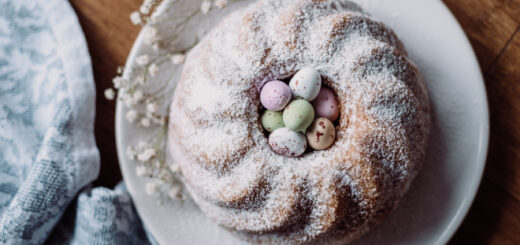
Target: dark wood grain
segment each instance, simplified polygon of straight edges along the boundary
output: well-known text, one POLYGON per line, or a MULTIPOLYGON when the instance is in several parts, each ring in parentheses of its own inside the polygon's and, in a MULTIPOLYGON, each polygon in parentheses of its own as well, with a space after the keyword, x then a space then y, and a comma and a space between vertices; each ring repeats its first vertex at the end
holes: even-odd
POLYGON ((520 73, 520 0, 509 0, 505 1, 493 0, 445 0, 446 4, 458 19, 472 43, 484 74, 489 103, 491 130, 488 158, 484 178, 475 201, 466 219, 452 240, 450 244, 520 244, 520 73))
POLYGON ((458 20, 467 34, 475 50, 482 69, 485 73, 496 60, 516 30, 520 19, 520 1, 516 0, 443 0, 458 20))
MULTIPOLYGON (((520 31, 520 0, 443 0, 459 21, 468 36, 474 48, 485 76, 487 90, 489 98, 491 121, 491 133, 489 153, 484 178, 474 203, 467 217, 449 244, 520 244, 520 31)), ((85 33, 92 58, 97 95, 95 131, 97 143, 101 154, 101 174, 96 184, 110 187, 121 180, 116 153, 114 138, 114 122, 115 102, 103 99, 103 91, 111 85, 117 66, 124 64, 129 51, 139 29, 130 23, 129 14, 138 8, 142 1, 138 0, 70 0, 79 17, 83 29, 85 33)))
POLYGON ((97 145, 99 149, 101 158, 101 168, 99 178, 94 184, 112 187, 121 180, 121 175, 116 152, 114 127, 115 115, 115 101, 109 101, 104 98, 103 94, 105 89, 112 86, 112 79, 116 74, 117 67, 124 64, 130 49, 140 29, 139 27, 133 26, 129 20, 129 16, 131 12, 139 8, 142 1, 138 0, 71 0, 70 2, 76 12, 85 35, 92 60, 97 97, 96 102, 95 136, 97 145))
POLYGON ((461 226, 458 231, 452 239, 450 244, 486 244, 515 245, 519 244, 520 238, 520 204, 505 191, 485 178, 482 183, 474 203, 468 215, 461 226))
POLYGON ((490 102, 492 146, 490 146, 489 163, 485 176, 504 189, 517 200, 520 201, 520 33, 517 32, 497 62, 490 70, 486 76, 486 85, 490 102))

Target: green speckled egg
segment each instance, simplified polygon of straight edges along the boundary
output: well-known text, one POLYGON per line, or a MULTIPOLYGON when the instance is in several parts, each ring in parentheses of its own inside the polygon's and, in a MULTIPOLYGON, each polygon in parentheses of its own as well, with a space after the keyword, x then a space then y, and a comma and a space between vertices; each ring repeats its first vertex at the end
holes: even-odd
POLYGON ((261 123, 264 129, 268 131, 269 132, 271 132, 279 128, 285 127, 283 120, 282 112, 280 111, 276 111, 266 110, 262 115, 261 119, 261 123))
POLYGON ((293 101, 284 109, 283 114, 283 121, 286 127, 293 131, 305 133, 306 130, 310 125, 313 121, 315 116, 314 110, 311 104, 307 101, 303 99, 298 99, 293 101))

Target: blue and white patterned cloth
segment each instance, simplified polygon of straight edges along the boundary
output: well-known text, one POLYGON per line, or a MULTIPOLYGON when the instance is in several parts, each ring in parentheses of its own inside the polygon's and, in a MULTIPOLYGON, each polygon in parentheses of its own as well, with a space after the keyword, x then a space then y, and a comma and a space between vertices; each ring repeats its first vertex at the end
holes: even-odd
POLYGON ((64 0, 0 0, 0 244, 148 244, 147 239, 124 186, 120 185, 114 190, 103 188, 91 188, 90 183, 97 178, 99 170, 99 154, 94 141, 93 129, 95 110, 95 92, 90 60, 85 40, 77 19, 68 2, 64 0))

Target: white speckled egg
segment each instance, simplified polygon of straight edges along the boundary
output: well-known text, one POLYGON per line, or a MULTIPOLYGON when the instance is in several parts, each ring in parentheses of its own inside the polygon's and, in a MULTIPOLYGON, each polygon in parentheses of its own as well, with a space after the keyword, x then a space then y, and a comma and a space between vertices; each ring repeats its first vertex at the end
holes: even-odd
POLYGON ((272 150, 278 154, 288 157, 296 157, 300 156, 305 152, 307 145, 306 137, 301 133, 295 132, 285 127, 283 128, 279 128, 272 132, 269 136, 268 142, 272 150))
POLYGON ((291 79, 289 83, 289 86, 292 92, 294 97, 299 98, 306 99, 304 100, 310 101, 314 100, 318 95, 320 91, 322 82, 321 76, 317 70, 311 67, 305 67, 296 73, 291 79))

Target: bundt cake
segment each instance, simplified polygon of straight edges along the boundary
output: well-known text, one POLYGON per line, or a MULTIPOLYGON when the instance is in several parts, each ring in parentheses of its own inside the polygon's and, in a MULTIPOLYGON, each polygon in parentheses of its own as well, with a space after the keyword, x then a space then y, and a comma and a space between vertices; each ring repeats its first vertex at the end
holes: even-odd
POLYGON ((425 85, 417 68, 409 59, 403 45, 393 31, 380 22, 364 14, 356 4, 340 0, 260 0, 243 9, 239 10, 226 17, 190 51, 172 101, 170 112, 168 148, 173 158, 179 165, 186 186, 192 197, 205 214, 222 226, 252 242, 266 244, 343 244, 361 236, 390 213, 397 205, 420 168, 425 154, 430 123, 429 104, 425 85), (288 79, 303 67, 314 67, 321 75, 324 85, 336 93, 340 113, 336 125, 336 140, 330 148, 322 151, 309 151, 296 159, 277 154, 270 149, 267 136, 260 123, 261 109, 259 92, 266 81, 288 79))

